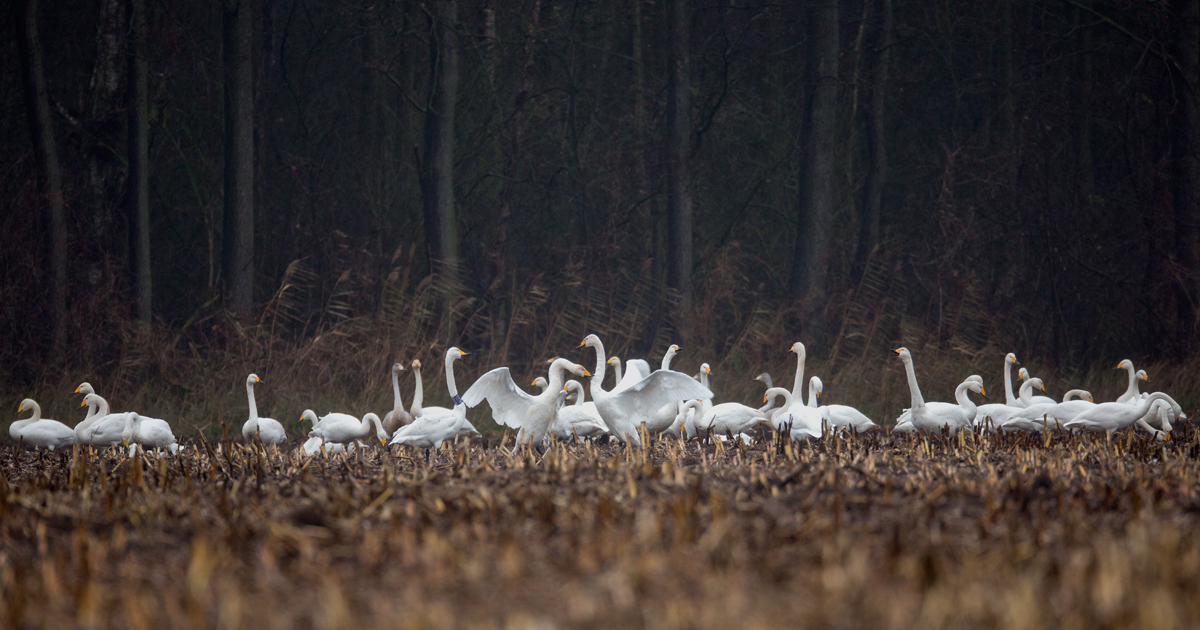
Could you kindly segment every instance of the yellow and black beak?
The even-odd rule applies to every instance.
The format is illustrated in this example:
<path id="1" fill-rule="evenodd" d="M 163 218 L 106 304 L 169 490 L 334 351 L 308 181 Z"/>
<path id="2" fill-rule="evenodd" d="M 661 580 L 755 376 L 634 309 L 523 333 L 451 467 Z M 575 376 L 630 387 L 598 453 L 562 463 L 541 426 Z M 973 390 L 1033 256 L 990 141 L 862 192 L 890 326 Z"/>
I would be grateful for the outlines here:
<path id="1" fill-rule="evenodd" d="M 591 372 L 584 368 L 583 371 L 585 377 L 590 377 L 592 376 Z"/>
<path id="2" fill-rule="evenodd" d="M 586 339 L 580 342 L 579 347 L 584 347 L 586 344 Z"/>
<path id="3" fill-rule="evenodd" d="M 983 395 L 986 396 L 986 392 L 985 388 L 981 386 L 980 392 L 982 396 Z"/>
<path id="4" fill-rule="evenodd" d="M 898 355 L 901 353 L 901 349 L 894 349 L 893 352 Z"/>
<path id="5" fill-rule="evenodd" d="M 459 349 L 460 357 L 463 356 L 467 356 L 468 354 L 467 352 L 460 350 Z"/>
<path id="6" fill-rule="evenodd" d="M 82 401 L 80 406 L 81 408 L 87 405 L 86 400 Z"/>
<path id="7" fill-rule="evenodd" d="M 80 387 L 76 387 L 78 388 L 75 388 L 74 393 L 80 393 Z"/>

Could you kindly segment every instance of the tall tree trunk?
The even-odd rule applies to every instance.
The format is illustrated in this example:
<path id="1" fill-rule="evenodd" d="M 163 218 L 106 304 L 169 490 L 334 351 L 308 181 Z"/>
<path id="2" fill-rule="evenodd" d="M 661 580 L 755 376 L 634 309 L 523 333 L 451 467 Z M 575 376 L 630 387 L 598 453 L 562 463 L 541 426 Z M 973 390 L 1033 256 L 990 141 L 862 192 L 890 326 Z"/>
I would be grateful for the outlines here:
<path id="1" fill-rule="evenodd" d="M 837 0 L 821 0 L 810 5 L 809 20 L 807 87 L 809 102 L 803 119 L 802 138 L 803 145 L 799 181 L 800 194 L 797 217 L 797 228 L 790 285 L 791 292 L 800 297 L 807 297 L 820 290 L 828 264 L 828 246 L 833 208 L 833 181 L 838 84 L 839 25 Z"/>
<path id="2" fill-rule="evenodd" d="M 17 1 L 14 27 L 20 60 L 26 113 L 38 168 L 39 202 L 46 210 L 48 224 L 49 260 L 52 282 L 50 293 L 52 320 L 52 349 L 55 356 L 63 349 L 65 337 L 65 309 L 67 259 L 66 254 L 66 231 L 61 167 L 59 163 L 40 46 L 37 24 L 38 0 Z"/>
<path id="3" fill-rule="evenodd" d="M 228 307 L 235 313 L 248 313 L 252 307 L 254 272 L 254 143 L 253 114 L 254 96 L 251 45 L 253 20 L 251 0 L 225 0 L 223 18 L 224 112 L 224 158 L 223 274 L 229 297 Z"/>
<path id="4" fill-rule="evenodd" d="M 100 0 L 96 20 L 95 58 L 88 86 L 88 103 L 81 120 L 85 132 L 82 136 L 85 176 L 81 199 L 86 215 L 78 241 L 79 249 L 88 267 L 86 276 L 92 284 L 104 283 L 111 287 L 115 279 L 108 264 L 110 259 L 123 260 L 119 235 L 120 212 L 123 205 L 122 192 L 127 172 L 119 153 L 122 130 L 122 110 L 126 108 L 128 95 L 126 80 L 128 65 L 127 33 L 130 25 L 127 19 L 127 0 Z"/>
<path id="5" fill-rule="evenodd" d="M 873 67 L 871 72 L 870 101 L 867 114 L 868 124 L 868 146 L 869 162 L 863 202 L 861 206 L 860 225 L 855 261 L 857 273 L 862 273 L 873 248 L 879 243 L 882 190 L 888 174 L 888 163 L 885 139 L 885 101 L 891 48 L 893 41 L 893 15 L 892 0 L 879 0 L 881 12 L 881 27 L 877 38 Z"/>
<path id="6" fill-rule="evenodd" d="M 145 0 L 129 0 L 129 11 L 131 18 L 131 31 L 127 51 L 129 68 L 128 143 L 129 184 L 127 201 L 129 214 L 130 252 L 130 265 L 136 297 L 136 315 L 139 322 L 147 324 L 151 321 L 152 292 L 150 250 L 150 234 L 148 140 L 149 125 L 148 116 L 148 66 L 146 56 L 146 29 Z"/>
<path id="7" fill-rule="evenodd" d="M 668 64 L 670 72 L 667 111 L 667 165 L 668 188 L 667 203 L 668 227 L 668 285 L 680 291 L 680 309 L 686 314 L 692 310 L 693 212 L 689 162 L 691 147 L 689 35 L 691 16 L 686 0 L 670 0 L 668 25 L 670 40 Z"/>
<path id="8" fill-rule="evenodd" d="M 457 283 L 458 237 L 454 190 L 455 109 L 458 83 L 458 58 L 456 33 L 457 9 L 455 0 L 439 0 L 431 27 L 430 48 L 430 90 L 427 109 L 424 146 L 424 162 L 422 169 L 425 233 L 431 268 L 447 276 L 452 283 Z"/>
<path id="9" fill-rule="evenodd" d="M 1178 336 L 1186 342 L 1178 345 L 1181 356 L 1193 349 L 1197 323 L 1197 311 L 1200 307 L 1198 258 L 1197 227 L 1200 217 L 1196 187 L 1200 184 L 1200 161 L 1196 158 L 1200 147 L 1200 103 L 1197 98 L 1200 87 L 1200 8 L 1194 0 L 1175 0 L 1173 9 L 1176 15 L 1174 41 L 1170 51 L 1180 66 L 1172 72 L 1172 94 L 1183 102 L 1175 105 L 1170 127 L 1170 190 L 1174 229 L 1173 257 L 1180 270 L 1173 280 L 1177 313 Z"/>

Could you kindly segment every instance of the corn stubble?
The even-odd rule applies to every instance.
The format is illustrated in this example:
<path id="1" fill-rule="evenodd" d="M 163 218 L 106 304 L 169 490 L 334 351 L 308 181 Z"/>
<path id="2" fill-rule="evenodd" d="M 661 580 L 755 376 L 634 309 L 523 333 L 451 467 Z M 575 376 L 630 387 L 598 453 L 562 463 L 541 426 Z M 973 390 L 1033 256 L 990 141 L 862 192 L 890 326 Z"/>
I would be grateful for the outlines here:
<path id="1" fill-rule="evenodd" d="M 126 457 L 90 451 L 54 454 L 3 448 L 0 464 L 0 624 L 9 627 L 183 627 L 330 628 L 365 627 L 778 627 L 803 623 L 834 627 L 1181 627 L 1200 623 L 1200 600 L 1194 596 L 1200 565 L 1196 488 L 1200 434 L 1188 424 L 1165 445 L 1138 434 L 895 438 L 880 435 L 828 439 L 816 445 L 769 442 L 750 447 L 664 440 L 641 452 L 613 444 L 554 444 L 543 455 L 499 449 L 496 441 L 447 444 L 428 466 L 421 452 L 377 449 L 305 461 L 296 450 L 190 439 L 182 457 Z"/>

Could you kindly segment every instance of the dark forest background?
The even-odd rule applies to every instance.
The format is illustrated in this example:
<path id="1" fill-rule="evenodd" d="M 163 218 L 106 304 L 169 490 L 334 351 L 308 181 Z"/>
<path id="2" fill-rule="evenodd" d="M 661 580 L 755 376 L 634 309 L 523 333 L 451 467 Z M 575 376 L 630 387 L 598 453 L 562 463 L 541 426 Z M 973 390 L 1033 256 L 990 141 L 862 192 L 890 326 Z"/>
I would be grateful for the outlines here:
<path id="1" fill-rule="evenodd" d="M 684 345 L 684 370 L 706 361 L 741 379 L 769 362 L 781 372 L 792 340 L 803 340 L 827 374 L 864 373 L 898 343 L 939 363 L 998 369 L 1007 350 L 1065 376 L 1126 359 L 1182 363 L 1197 343 L 1200 32 L 1197 2 L 1115 0 L 919 2 L 900 0 L 703 1 L 699 0 L 309 1 L 9 0 L 0 41 L 0 269 L 0 378 L 14 391 L 93 378 L 128 396 L 201 404 L 203 383 L 218 383 L 234 398 L 247 371 L 312 392 L 327 388 L 384 398 L 389 364 L 420 357 L 432 383 L 448 342 L 482 354 L 467 373 L 505 364 L 532 375 L 547 356 L 570 351 L 591 331 L 624 356 L 658 356 L 672 341 Z"/>

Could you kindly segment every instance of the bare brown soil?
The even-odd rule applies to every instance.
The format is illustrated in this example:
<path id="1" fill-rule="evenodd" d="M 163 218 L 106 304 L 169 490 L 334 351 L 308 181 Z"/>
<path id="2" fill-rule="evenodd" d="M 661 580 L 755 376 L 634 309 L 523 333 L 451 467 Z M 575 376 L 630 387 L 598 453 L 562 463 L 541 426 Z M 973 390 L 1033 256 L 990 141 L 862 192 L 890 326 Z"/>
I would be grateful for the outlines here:
<path id="1" fill-rule="evenodd" d="M 642 453 L 614 445 L 556 445 L 544 454 L 510 454 L 495 441 L 448 446 L 427 465 L 422 452 L 373 448 L 353 455 L 304 460 L 294 446 L 277 452 L 235 442 L 187 440 L 184 456 L 128 459 L 114 454 L 0 451 L 0 625 L 8 627 L 251 628 L 481 627 L 772 628 L 808 625 L 839 628 L 966 627 L 1195 627 L 1200 621 L 1200 529 L 1197 519 L 1200 433 L 1186 424 L 1165 444 L 1142 434 L 901 439 L 884 436 L 830 439 L 815 445 L 767 443 L 745 449 L 664 440 Z"/>

